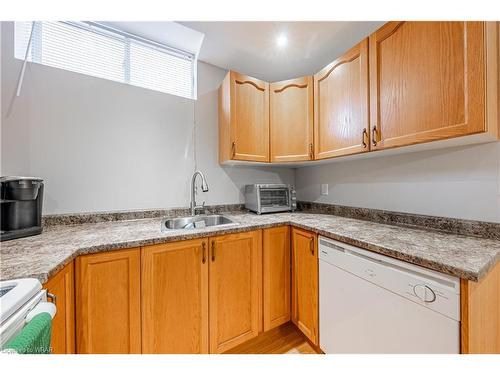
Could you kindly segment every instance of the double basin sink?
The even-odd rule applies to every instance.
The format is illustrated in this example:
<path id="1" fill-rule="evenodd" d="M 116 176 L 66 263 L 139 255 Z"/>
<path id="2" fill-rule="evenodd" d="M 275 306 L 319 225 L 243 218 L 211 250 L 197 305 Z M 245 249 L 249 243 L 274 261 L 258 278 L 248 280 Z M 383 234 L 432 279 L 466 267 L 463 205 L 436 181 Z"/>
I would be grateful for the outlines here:
<path id="1" fill-rule="evenodd" d="M 208 227 L 218 226 L 228 224 L 238 224 L 234 222 L 234 221 L 227 217 L 222 215 L 198 215 L 194 216 L 168 219 L 162 221 L 162 230 L 196 229 Z"/>

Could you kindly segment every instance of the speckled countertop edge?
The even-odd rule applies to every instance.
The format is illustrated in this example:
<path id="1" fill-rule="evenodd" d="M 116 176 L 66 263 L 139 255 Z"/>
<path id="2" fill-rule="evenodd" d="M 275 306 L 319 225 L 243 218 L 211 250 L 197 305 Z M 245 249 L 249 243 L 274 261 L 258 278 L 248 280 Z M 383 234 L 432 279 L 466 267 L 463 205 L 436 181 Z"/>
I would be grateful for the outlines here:
<path id="1" fill-rule="evenodd" d="M 402 253 L 396 250 L 369 243 L 370 242 L 361 241 L 348 237 L 334 234 L 330 232 L 319 230 L 309 226 L 293 223 L 293 226 L 311 231 L 319 235 L 355 246 L 384 255 L 420 266 L 461 278 L 477 282 L 487 274 L 500 260 L 500 252 L 487 263 L 478 271 L 474 273 L 469 272 L 457 267 L 447 266 L 442 263 L 436 261 L 432 261 L 423 257 L 406 255 L 402 257 Z"/>
<path id="2" fill-rule="evenodd" d="M 320 235 L 441 272 L 473 281 L 479 281 L 500 259 L 500 241 L 451 234 L 435 233 L 428 230 L 405 228 L 329 215 L 305 213 L 262 215 L 235 213 L 227 215 L 239 223 L 188 231 L 160 231 L 160 218 L 120 221 L 108 223 L 69 225 L 49 228 L 41 235 L 2 243 L 0 254 L 0 280 L 21 277 L 36 277 L 43 283 L 79 255 L 164 243 L 210 236 L 234 233 L 285 225 L 291 225 L 314 232 Z M 471 254 L 464 254 L 464 250 L 471 248 Z"/>

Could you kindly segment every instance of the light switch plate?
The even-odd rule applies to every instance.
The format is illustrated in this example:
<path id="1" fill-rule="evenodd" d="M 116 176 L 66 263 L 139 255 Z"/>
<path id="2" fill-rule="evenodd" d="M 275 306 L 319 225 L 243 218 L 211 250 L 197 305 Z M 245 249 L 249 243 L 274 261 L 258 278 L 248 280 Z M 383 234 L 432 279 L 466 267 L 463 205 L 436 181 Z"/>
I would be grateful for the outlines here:
<path id="1" fill-rule="evenodd" d="M 328 195 L 328 184 L 321 184 L 321 195 Z"/>

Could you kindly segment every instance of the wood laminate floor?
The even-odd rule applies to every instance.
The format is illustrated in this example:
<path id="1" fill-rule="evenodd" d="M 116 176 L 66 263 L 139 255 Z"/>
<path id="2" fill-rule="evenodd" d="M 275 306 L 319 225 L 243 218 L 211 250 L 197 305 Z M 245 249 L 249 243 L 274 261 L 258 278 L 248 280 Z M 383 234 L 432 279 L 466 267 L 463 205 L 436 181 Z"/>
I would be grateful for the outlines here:
<path id="1" fill-rule="evenodd" d="M 224 353 L 225 354 L 319 354 L 293 323 L 287 323 L 283 325 L 261 334 L 257 337 L 246 342 Z"/>

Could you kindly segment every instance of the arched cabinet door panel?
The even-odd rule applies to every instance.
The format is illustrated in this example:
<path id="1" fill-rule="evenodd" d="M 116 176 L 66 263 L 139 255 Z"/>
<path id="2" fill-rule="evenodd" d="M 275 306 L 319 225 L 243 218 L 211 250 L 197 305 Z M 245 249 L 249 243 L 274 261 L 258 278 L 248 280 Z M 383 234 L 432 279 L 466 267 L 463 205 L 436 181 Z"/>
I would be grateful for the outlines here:
<path id="1" fill-rule="evenodd" d="M 225 78 L 219 90 L 219 161 L 235 160 L 265 162 L 269 162 L 269 83 L 244 75 L 230 71 Z"/>
<path id="2" fill-rule="evenodd" d="M 368 40 L 366 39 L 314 75 L 314 103 L 315 107 L 314 118 L 315 159 L 322 159 L 345 155 L 354 154 L 369 151 L 369 133 L 368 62 Z"/>
<path id="3" fill-rule="evenodd" d="M 313 147 L 313 76 L 307 76 L 299 78 L 273 83 L 270 84 L 270 125 L 271 153 L 271 162 L 286 162 L 310 160 L 314 160 Z"/>

